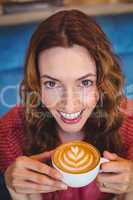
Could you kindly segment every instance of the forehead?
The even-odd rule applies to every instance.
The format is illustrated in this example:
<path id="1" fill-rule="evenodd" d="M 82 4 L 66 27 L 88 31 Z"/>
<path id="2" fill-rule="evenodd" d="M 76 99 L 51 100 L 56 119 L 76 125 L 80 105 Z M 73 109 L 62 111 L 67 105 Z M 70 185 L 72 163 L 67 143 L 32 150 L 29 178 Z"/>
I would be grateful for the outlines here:
<path id="1" fill-rule="evenodd" d="M 50 75 L 53 77 L 57 77 L 60 79 L 65 78 L 69 79 L 70 78 L 78 78 L 88 73 L 92 73 L 96 74 L 96 69 L 95 62 L 87 50 L 83 47 L 76 45 L 71 46 L 73 47 L 66 47 L 68 48 L 60 47 L 54 47 L 47 50 L 42 51 L 39 56 L 39 67 L 40 75 L 46 75 L 44 74 Z"/>

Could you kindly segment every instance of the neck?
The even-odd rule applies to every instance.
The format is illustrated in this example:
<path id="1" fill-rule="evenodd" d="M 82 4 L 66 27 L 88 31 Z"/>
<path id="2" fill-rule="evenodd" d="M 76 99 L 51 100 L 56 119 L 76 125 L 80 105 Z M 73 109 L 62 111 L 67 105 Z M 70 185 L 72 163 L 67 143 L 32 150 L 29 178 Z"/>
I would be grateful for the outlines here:
<path id="1" fill-rule="evenodd" d="M 60 129 L 59 128 L 58 133 L 59 137 L 62 143 L 74 140 L 83 140 L 84 138 L 83 132 L 71 133 L 66 132 Z"/>

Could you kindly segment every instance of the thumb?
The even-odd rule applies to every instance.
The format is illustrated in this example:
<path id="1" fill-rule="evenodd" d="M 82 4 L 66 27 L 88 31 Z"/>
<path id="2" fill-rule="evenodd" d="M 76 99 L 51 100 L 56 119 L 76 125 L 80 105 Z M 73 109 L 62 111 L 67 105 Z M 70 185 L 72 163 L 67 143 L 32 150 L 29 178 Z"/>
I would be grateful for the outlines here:
<path id="1" fill-rule="evenodd" d="M 42 161 L 46 160 L 51 157 L 54 152 L 54 150 L 50 150 L 52 151 L 46 151 L 36 155 L 30 156 L 31 159 L 36 159 L 34 160 Z"/>
<path id="2" fill-rule="evenodd" d="M 117 154 L 109 152 L 110 151 L 104 151 L 103 154 L 104 158 L 108 159 L 109 160 L 114 161 L 119 159 L 119 156 Z"/>

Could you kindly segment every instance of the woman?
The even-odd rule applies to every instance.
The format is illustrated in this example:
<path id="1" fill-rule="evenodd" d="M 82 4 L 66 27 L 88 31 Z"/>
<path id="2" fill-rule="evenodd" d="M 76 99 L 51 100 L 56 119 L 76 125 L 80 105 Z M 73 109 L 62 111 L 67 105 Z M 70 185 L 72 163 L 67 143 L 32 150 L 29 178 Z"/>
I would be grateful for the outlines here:
<path id="1" fill-rule="evenodd" d="M 118 62 L 111 49 L 111 45 L 101 29 L 92 18 L 81 12 L 76 10 L 58 12 L 41 23 L 33 35 L 30 42 L 25 65 L 24 79 L 20 88 L 22 104 L 14 108 L 6 115 L 1 119 L 0 130 L 1 143 L 0 146 L 0 170 L 4 173 L 6 185 L 13 200 L 42 199 L 48 200 L 59 199 L 69 200 L 76 199 L 90 200 L 110 199 L 114 196 L 125 193 L 130 195 L 133 191 L 133 165 L 131 159 L 133 159 L 131 141 L 133 139 L 131 122 L 133 117 L 123 116 L 120 110 L 120 105 L 123 98 L 123 76 Z M 50 159 L 54 149 L 60 144 L 74 139 L 83 140 L 96 146 L 104 157 L 111 161 L 107 163 L 104 163 L 101 167 L 103 171 L 94 182 L 85 187 L 76 189 L 67 187 L 61 180 L 60 174 L 51 166 Z"/>

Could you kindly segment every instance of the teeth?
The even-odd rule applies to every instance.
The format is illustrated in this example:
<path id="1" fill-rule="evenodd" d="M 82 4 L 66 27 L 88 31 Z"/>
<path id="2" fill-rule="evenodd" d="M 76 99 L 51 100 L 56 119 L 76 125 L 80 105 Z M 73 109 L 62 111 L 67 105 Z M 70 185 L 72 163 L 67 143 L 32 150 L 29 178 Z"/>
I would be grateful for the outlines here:
<path id="1" fill-rule="evenodd" d="M 59 113 L 65 118 L 70 119 L 74 119 L 78 117 L 79 117 L 79 116 L 81 113 L 81 111 L 76 113 L 71 114 L 67 114 L 62 112 Z"/>

